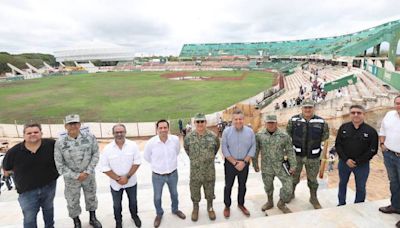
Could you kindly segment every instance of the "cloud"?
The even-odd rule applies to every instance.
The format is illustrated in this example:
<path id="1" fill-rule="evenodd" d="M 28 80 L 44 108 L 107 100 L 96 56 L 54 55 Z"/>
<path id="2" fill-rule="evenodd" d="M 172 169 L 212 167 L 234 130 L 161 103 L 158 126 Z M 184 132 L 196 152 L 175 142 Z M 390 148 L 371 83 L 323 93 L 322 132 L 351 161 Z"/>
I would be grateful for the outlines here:
<path id="1" fill-rule="evenodd" d="M 290 1 L 286 0 L 255 0 L 251 1 L 237 0 L 219 0 L 188 1 L 172 0 L 167 1 L 157 0 L 138 1 L 124 0 L 113 1 L 109 0 L 41 0 L 40 4 L 33 0 L 14 1 L 10 0 L 2 0 L 0 11 L 0 20 L 3 24 L 0 28 L 0 51 L 6 51 L 14 53 L 27 52 L 41 52 L 52 53 L 57 50 L 74 49 L 72 48 L 126 46 L 132 48 L 137 52 L 169 54 L 178 55 L 183 43 L 247 42 L 289 40 L 333 36 L 354 32 L 384 23 L 388 21 L 400 19 L 398 12 L 400 1 L 394 0 L 381 0 L 369 5 L 360 0 L 315 1 L 307 0 Z"/>

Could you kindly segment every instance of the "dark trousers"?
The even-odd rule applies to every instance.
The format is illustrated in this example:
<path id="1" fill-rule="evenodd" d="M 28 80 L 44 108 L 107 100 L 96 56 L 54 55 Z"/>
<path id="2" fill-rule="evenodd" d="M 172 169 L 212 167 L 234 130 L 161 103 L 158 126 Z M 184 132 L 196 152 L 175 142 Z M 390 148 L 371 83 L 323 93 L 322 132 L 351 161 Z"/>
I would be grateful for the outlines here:
<path id="1" fill-rule="evenodd" d="M 56 185 L 57 181 L 53 179 L 53 181 L 46 185 L 42 187 L 38 188 L 19 194 L 18 200 L 22 210 L 24 218 L 23 220 L 24 228 L 37 228 L 37 214 L 41 208 L 43 216 L 44 222 L 44 228 L 54 228 L 54 200 L 56 189 Z"/>
<path id="2" fill-rule="evenodd" d="M 400 210 L 400 156 L 396 156 L 395 152 L 388 150 L 383 153 L 384 157 L 384 164 L 385 164 L 390 182 L 391 200 L 391 206 L 397 209 L 398 210 Z"/>
<path id="3" fill-rule="evenodd" d="M 346 198 L 347 186 L 349 179 L 351 173 L 354 173 L 356 185 L 356 195 L 354 203 L 364 202 L 366 197 L 366 184 L 369 174 L 370 169 L 369 166 L 369 162 L 359 165 L 354 168 L 350 168 L 346 163 L 346 162 L 340 159 L 338 164 L 339 178 L 339 191 L 338 195 L 339 205 L 346 205 Z"/>
<path id="4" fill-rule="evenodd" d="M 245 200 L 246 188 L 246 184 L 248 176 L 249 169 L 249 165 L 244 166 L 246 167 L 242 171 L 238 171 L 229 161 L 225 159 L 224 167 L 225 169 L 225 178 L 224 199 L 224 203 L 226 207 L 230 207 L 231 205 L 231 197 L 232 187 L 234 183 L 236 175 L 238 178 L 238 205 L 244 205 Z"/>
<path id="5" fill-rule="evenodd" d="M 136 185 L 126 188 L 122 188 L 118 191 L 116 191 L 111 188 L 111 192 L 113 200 L 114 217 L 116 221 L 122 221 L 122 200 L 124 189 L 128 197 L 129 203 L 129 208 L 131 216 L 132 217 L 136 216 L 137 214 L 137 183 Z"/>

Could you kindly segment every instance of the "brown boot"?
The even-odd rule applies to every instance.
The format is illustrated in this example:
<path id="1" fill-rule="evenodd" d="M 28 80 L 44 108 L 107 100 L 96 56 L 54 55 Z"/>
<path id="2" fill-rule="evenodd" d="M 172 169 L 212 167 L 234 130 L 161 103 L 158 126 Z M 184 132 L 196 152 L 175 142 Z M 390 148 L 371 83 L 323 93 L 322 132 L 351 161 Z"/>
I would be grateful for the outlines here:
<path id="1" fill-rule="evenodd" d="M 273 208 L 273 194 L 268 194 L 268 201 L 263 205 L 261 209 L 262 209 L 263 212 L 272 208 Z"/>
<path id="2" fill-rule="evenodd" d="M 286 214 L 287 213 L 292 213 L 292 212 L 283 201 L 281 198 L 278 202 L 277 206 L 282 212 Z"/>
<path id="3" fill-rule="evenodd" d="M 317 190 L 311 190 L 310 188 L 310 200 L 309 200 L 312 205 L 313 205 L 314 209 L 320 209 L 322 208 L 317 198 Z"/>
<path id="4" fill-rule="evenodd" d="M 212 200 L 208 200 L 207 203 L 207 207 L 208 215 L 210 220 L 214 220 L 216 219 L 216 215 L 213 209 L 213 202 Z"/>
<path id="5" fill-rule="evenodd" d="M 193 203 L 193 209 L 191 217 L 191 220 L 195 222 L 198 220 L 199 207 L 199 203 Z"/>

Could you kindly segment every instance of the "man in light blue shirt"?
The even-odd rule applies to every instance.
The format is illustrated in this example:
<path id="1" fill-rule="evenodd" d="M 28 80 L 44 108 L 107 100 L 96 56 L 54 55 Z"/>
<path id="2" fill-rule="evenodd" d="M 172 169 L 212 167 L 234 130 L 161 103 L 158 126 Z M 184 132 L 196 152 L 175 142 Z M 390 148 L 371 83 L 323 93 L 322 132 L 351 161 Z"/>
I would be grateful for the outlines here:
<path id="1" fill-rule="evenodd" d="M 255 154 L 256 144 L 255 135 L 252 129 L 244 125 L 244 115 L 242 111 L 237 110 L 233 113 L 233 117 L 232 119 L 233 125 L 225 129 L 222 136 L 222 152 L 225 158 L 225 177 L 224 200 L 225 205 L 224 214 L 225 218 L 230 218 L 231 195 L 232 187 L 234 183 L 236 176 L 238 177 L 238 206 L 246 217 L 251 215 L 244 205 L 246 189 L 246 185 L 249 168 L 249 162 Z"/>

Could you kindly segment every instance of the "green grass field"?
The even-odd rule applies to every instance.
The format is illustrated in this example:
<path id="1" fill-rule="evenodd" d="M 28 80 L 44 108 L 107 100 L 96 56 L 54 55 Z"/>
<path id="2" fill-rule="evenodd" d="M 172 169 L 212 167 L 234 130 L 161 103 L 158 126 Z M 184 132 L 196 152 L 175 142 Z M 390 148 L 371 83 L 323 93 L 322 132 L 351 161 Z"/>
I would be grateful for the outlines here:
<path id="1" fill-rule="evenodd" d="M 198 112 L 210 113 L 224 109 L 237 102 L 243 100 L 271 87 L 273 80 L 272 74 L 263 72 L 250 72 L 244 80 L 238 81 L 191 81 L 187 80 L 177 81 L 159 77 L 164 72 L 113 72 L 107 73 L 77 75 L 27 80 L 0 84 L 0 123 L 14 123 L 15 119 L 19 123 L 31 120 L 37 120 L 42 122 L 61 123 L 64 116 L 70 113 L 79 113 L 85 122 L 93 121 L 98 122 L 114 122 L 118 121 L 133 122 L 155 121 L 161 118 L 167 118 L 172 119 L 188 117 Z M 243 72 L 227 72 L 198 72 L 190 75 L 239 77 Z"/>

